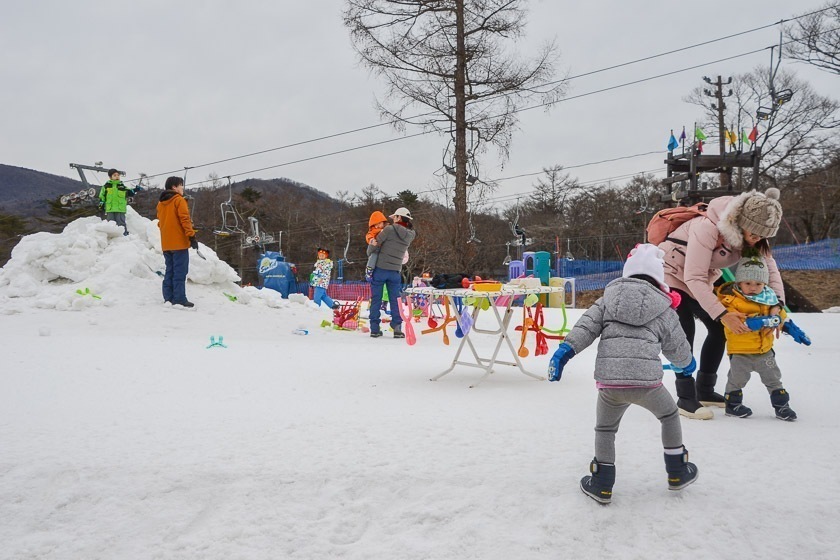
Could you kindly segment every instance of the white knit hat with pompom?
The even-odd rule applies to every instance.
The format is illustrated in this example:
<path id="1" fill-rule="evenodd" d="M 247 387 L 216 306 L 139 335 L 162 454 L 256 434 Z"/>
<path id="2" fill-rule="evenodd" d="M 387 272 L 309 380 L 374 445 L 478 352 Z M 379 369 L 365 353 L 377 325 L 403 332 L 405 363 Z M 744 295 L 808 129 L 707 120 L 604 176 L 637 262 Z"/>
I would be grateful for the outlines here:
<path id="1" fill-rule="evenodd" d="M 665 281 L 664 274 L 664 258 L 665 252 L 654 245 L 650 244 L 638 244 L 630 253 L 624 265 L 622 276 L 626 278 L 636 275 L 645 275 L 650 277 L 658 283 L 663 291 L 668 292 L 670 291 Z"/>

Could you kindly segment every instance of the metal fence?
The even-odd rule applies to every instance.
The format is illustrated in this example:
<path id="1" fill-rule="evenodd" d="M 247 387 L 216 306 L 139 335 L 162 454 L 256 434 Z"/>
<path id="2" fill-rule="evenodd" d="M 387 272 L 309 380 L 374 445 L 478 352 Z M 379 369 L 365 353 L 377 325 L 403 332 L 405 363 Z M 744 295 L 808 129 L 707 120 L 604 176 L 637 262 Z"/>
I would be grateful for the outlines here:
<path id="1" fill-rule="evenodd" d="M 807 244 L 776 246 L 772 250 L 773 256 L 781 270 L 833 270 L 840 269 L 840 239 L 827 239 L 821 241 Z M 574 260 L 558 259 L 558 267 L 562 276 L 575 278 L 576 291 L 587 291 L 603 289 L 609 282 L 621 276 L 623 261 L 602 261 L 579 259 Z"/>
<path id="2" fill-rule="evenodd" d="M 817 242 L 805 244 L 777 246 L 773 248 L 773 255 L 781 270 L 833 270 L 840 269 L 840 239 L 827 239 Z M 551 273 L 566 278 L 575 278 L 575 288 L 577 292 L 603 289 L 611 281 L 621 276 L 623 260 L 605 260 L 571 259 L 559 258 L 556 262 L 556 269 Z M 341 282 L 332 281 L 328 289 L 329 296 L 335 299 L 350 301 L 358 299 L 366 300 L 370 299 L 370 284 L 361 281 Z M 298 282 L 296 292 L 310 294 L 310 285 L 306 282 Z"/>

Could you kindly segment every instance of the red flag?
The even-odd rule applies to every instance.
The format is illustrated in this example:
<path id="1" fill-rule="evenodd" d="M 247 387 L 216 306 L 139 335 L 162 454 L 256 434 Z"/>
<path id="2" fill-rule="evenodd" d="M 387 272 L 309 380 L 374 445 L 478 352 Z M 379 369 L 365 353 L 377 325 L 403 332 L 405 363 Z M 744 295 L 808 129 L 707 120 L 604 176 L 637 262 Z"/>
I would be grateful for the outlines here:
<path id="1" fill-rule="evenodd" d="M 703 142 L 702 140 L 698 140 L 697 147 L 697 152 L 701 154 L 702 154 L 703 150 Z"/>
<path id="2" fill-rule="evenodd" d="M 759 134 L 758 131 L 757 126 L 758 125 L 754 126 L 748 137 L 750 141 L 750 142 L 755 143 L 757 139 Z"/>

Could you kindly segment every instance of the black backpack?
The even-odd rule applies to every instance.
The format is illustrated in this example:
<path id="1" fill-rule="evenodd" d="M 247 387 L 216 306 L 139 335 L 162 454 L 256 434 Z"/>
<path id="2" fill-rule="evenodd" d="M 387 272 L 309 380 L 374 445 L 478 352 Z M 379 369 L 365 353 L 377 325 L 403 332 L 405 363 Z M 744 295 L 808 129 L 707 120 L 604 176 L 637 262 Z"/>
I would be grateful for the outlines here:
<path id="1" fill-rule="evenodd" d="M 469 278 L 469 275 L 456 273 L 454 274 L 436 274 L 432 279 L 431 283 L 432 287 L 439 289 L 446 289 L 461 288 L 463 287 L 462 282 L 464 278 Z"/>

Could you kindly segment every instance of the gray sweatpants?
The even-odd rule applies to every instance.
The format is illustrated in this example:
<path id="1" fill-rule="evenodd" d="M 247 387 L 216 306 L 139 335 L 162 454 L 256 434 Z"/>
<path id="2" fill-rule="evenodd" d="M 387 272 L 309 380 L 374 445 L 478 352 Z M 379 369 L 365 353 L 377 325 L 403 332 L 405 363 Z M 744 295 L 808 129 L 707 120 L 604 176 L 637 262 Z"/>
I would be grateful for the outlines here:
<path id="1" fill-rule="evenodd" d="M 730 354 L 730 369 L 725 389 L 725 393 L 743 389 L 749 380 L 753 371 L 759 374 L 762 382 L 770 393 L 775 390 L 784 388 L 781 379 L 781 372 L 775 360 L 775 353 L 772 349 L 764 354 Z"/>
<path id="2" fill-rule="evenodd" d="M 105 216 L 106 216 L 106 220 L 113 221 L 118 225 L 124 227 L 124 235 L 128 235 L 126 223 L 126 214 L 119 212 L 107 212 Z"/>
<path id="3" fill-rule="evenodd" d="M 677 406 L 673 398 L 664 386 L 652 388 L 644 387 L 628 389 L 599 389 L 596 416 L 595 458 L 601 463 L 615 463 L 615 436 L 624 413 L 631 404 L 636 404 L 650 411 L 660 420 L 663 448 L 677 448 L 683 445 L 681 426 Z"/>

